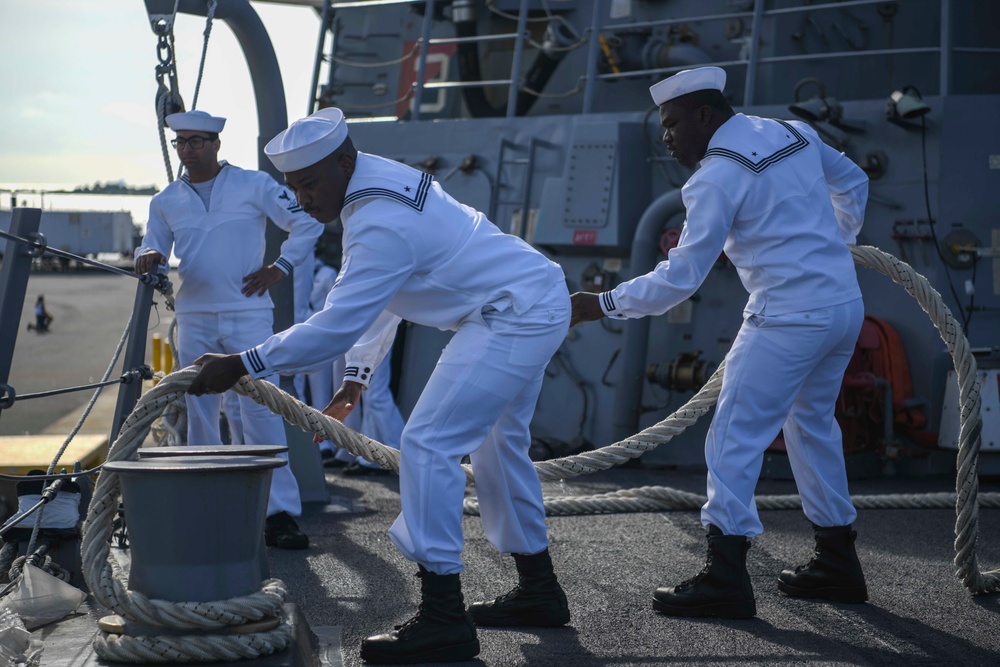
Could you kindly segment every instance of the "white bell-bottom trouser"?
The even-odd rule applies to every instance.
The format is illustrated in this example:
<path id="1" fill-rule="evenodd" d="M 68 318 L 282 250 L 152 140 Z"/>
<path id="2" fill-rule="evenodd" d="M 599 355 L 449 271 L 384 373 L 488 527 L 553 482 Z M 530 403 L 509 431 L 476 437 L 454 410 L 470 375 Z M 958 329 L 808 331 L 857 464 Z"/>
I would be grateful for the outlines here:
<path id="1" fill-rule="evenodd" d="M 777 316 L 750 316 L 745 320 L 726 359 L 723 383 L 705 447 L 708 471 L 707 502 L 700 513 L 703 525 L 714 524 L 725 534 L 752 537 L 764 531 L 755 505 L 754 494 L 765 451 L 782 429 L 788 457 L 807 519 L 822 527 L 852 524 L 857 514 L 849 496 L 841 432 L 833 414 L 847 364 L 851 359 L 864 317 L 864 302 L 859 299 L 837 306 Z"/>
<path id="2" fill-rule="evenodd" d="M 272 334 L 272 311 L 268 309 L 252 309 L 247 311 L 182 313 L 177 313 L 179 358 L 183 368 L 189 366 L 204 353 L 236 354 L 260 344 Z M 230 421 L 231 430 L 242 432 L 233 435 L 244 444 L 269 445 L 287 445 L 283 419 L 246 396 L 238 396 L 240 417 L 237 425 Z M 219 418 L 222 396 L 217 394 L 198 396 L 186 394 L 188 427 L 188 445 L 212 446 L 221 444 Z M 273 470 L 267 512 L 268 517 L 283 511 L 293 516 L 301 515 L 301 501 L 297 482 L 288 464 Z M 277 385 L 279 378 L 275 375 L 261 378 Z M 286 452 L 281 457 L 288 460 Z"/>
<path id="3" fill-rule="evenodd" d="M 548 362 L 566 336 L 570 314 L 570 302 L 565 282 L 559 281 L 534 307 L 520 315 L 488 309 L 479 317 L 470 317 L 460 326 L 442 354 L 403 430 L 400 465 L 401 512 L 388 533 L 403 556 L 440 575 L 461 572 L 463 498 L 467 480 L 460 462 L 465 455 L 471 456 L 485 537 L 502 553 L 534 554 L 546 549 L 548 542 L 540 481 L 528 453 L 530 441 L 529 427 Z"/>

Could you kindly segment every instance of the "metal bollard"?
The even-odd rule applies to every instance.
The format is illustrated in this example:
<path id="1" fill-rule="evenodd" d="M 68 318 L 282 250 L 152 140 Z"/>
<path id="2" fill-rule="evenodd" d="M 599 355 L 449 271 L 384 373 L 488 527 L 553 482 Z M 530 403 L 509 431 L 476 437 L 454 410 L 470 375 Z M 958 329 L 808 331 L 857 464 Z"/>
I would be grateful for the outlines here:
<path id="1" fill-rule="evenodd" d="M 185 456 L 271 456 L 287 452 L 289 447 L 282 445 L 220 445 L 212 446 L 180 445 L 178 446 L 140 447 L 137 451 L 140 459 Z"/>
<path id="2" fill-rule="evenodd" d="M 288 447 L 283 445 L 227 445 L 205 446 L 181 445 L 179 446 L 141 447 L 137 450 L 140 459 L 186 456 L 274 456 L 288 452 Z M 266 545 L 264 541 L 263 532 L 259 536 L 260 542 L 259 547 L 260 577 L 262 581 L 270 578 L 270 572 Z"/>
<path id="3" fill-rule="evenodd" d="M 228 599 L 256 592 L 261 584 L 261 543 L 272 470 L 286 463 L 281 458 L 244 456 L 179 456 L 108 462 L 105 469 L 119 474 L 131 544 L 129 588 L 152 598 L 180 602 L 203 602 Z"/>

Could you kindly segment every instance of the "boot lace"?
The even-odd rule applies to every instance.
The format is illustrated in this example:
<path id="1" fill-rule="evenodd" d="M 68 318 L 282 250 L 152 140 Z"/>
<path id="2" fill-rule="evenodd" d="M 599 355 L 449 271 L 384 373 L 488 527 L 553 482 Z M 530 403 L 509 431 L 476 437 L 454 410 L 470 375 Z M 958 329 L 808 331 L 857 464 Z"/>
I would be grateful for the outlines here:
<path id="1" fill-rule="evenodd" d="M 501 605 L 517 598 L 523 592 L 520 583 L 511 590 L 497 597 L 493 602 L 494 605 Z"/>
<path id="2" fill-rule="evenodd" d="M 554 575 L 542 578 L 528 576 L 520 574 L 516 585 L 510 590 L 494 599 L 491 604 L 498 606 L 519 599 L 525 600 L 547 595 L 556 592 L 559 588 Z"/>
<path id="3" fill-rule="evenodd" d="M 421 605 L 416 614 L 399 625 L 395 625 L 394 628 L 400 636 L 405 635 L 420 628 L 423 624 L 425 620 L 422 616 L 423 611 L 423 605 Z"/>
<path id="4" fill-rule="evenodd" d="M 700 572 L 688 579 L 683 581 L 675 587 L 675 592 L 681 592 L 690 589 L 703 579 L 711 569 L 713 558 L 713 554 L 711 550 L 709 550 L 705 564 Z"/>
<path id="5" fill-rule="evenodd" d="M 794 572 L 797 574 L 807 571 L 812 570 L 818 566 L 821 560 L 822 556 L 821 550 L 818 544 L 814 548 L 813 556 L 805 565 L 799 565 L 794 568 Z"/>

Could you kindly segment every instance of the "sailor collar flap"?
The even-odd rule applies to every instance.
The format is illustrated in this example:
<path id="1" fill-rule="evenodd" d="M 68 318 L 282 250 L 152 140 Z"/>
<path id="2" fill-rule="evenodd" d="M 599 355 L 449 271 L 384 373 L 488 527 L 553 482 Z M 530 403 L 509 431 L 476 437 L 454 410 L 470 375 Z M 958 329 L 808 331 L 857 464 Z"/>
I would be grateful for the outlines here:
<path id="1" fill-rule="evenodd" d="M 431 175 L 397 162 L 376 156 L 359 152 L 354 173 L 351 177 L 344 201 L 344 207 L 362 200 L 377 197 L 385 197 L 399 202 L 417 211 L 422 213 L 433 179 Z"/>
<path id="2" fill-rule="evenodd" d="M 757 174 L 808 146 L 809 142 L 802 134 L 789 123 L 778 119 L 752 119 L 739 113 L 722 126 L 713 137 L 703 159 L 711 157 L 722 157 L 733 161 Z"/>
<path id="3" fill-rule="evenodd" d="M 189 174 L 185 171 L 184 173 L 179 176 L 178 180 L 188 185 L 194 187 L 190 180 Z M 219 161 L 220 171 L 214 178 L 218 178 L 226 169 L 226 168 L 232 166 L 225 160 Z"/>

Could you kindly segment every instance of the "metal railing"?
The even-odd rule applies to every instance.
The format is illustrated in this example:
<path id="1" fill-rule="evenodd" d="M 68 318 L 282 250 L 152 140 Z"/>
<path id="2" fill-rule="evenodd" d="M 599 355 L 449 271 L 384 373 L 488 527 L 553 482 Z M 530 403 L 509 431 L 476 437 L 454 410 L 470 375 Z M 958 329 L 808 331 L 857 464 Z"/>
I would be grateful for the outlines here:
<path id="1" fill-rule="evenodd" d="M 133 380 L 146 377 L 148 369 L 145 365 L 145 332 L 148 324 L 154 290 L 170 296 L 173 288 L 164 274 L 141 275 L 94 260 L 48 247 L 44 236 L 38 232 L 42 210 L 30 208 L 15 208 L 12 214 L 9 232 L 0 231 L 0 237 L 6 240 L 3 265 L 0 269 L 0 410 L 12 407 L 18 398 L 22 400 L 100 387 L 111 384 L 121 385 L 110 435 L 112 440 L 137 401 L 142 384 Z M 137 287 L 126 352 L 123 363 L 126 372 L 117 380 L 17 396 L 13 387 L 7 384 L 15 347 L 32 260 L 45 254 L 49 254 L 74 260 L 113 273 L 136 279 Z"/>
<path id="2" fill-rule="evenodd" d="M 598 85 L 602 82 L 667 74 L 685 69 L 690 65 L 604 73 L 598 73 L 601 33 L 603 29 L 636 30 L 695 22 L 751 18 L 750 37 L 746 45 L 746 58 L 707 62 L 703 64 L 725 67 L 747 67 L 742 106 L 754 105 L 757 74 L 760 66 L 782 64 L 809 60 L 940 53 L 940 77 L 939 94 L 944 95 L 949 92 L 950 56 L 952 52 L 973 53 L 1000 53 L 1000 48 L 951 47 L 950 28 L 951 0 L 940 0 L 940 44 L 936 46 L 896 48 L 764 56 L 760 51 L 760 37 L 765 20 L 783 16 L 882 4 L 882 0 L 850 0 L 792 7 L 767 9 L 764 1 L 756 2 L 752 11 L 668 18 L 622 23 L 607 23 L 602 20 L 608 0 L 594 0 L 587 43 L 587 67 L 580 86 L 571 93 L 583 92 L 582 114 L 593 113 Z M 514 32 L 479 36 L 431 38 L 435 0 L 349 0 L 345 2 L 325 1 L 323 9 L 323 20 L 312 94 L 311 112 L 315 105 L 320 61 L 324 42 L 323 31 L 330 29 L 329 18 L 337 10 L 424 3 L 423 21 L 417 51 L 417 73 L 410 98 L 414 100 L 410 120 L 420 120 L 420 100 L 424 90 L 441 90 L 483 87 L 509 86 L 506 117 L 515 116 L 519 94 L 542 92 L 528 90 L 520 83 L 525 44 L 529 41 L 527 27 L 529 0 L 520 0 L 517 17 L 517 26 Z M 450 44 L 485 43 L 500 40 L 515 40 L 509 78 L 472 81 L 426 81 L 426 64 L 429 47 Z M 376 106 L 391 106 L 397 100 Z"/>

